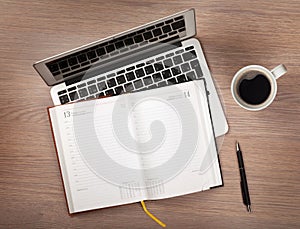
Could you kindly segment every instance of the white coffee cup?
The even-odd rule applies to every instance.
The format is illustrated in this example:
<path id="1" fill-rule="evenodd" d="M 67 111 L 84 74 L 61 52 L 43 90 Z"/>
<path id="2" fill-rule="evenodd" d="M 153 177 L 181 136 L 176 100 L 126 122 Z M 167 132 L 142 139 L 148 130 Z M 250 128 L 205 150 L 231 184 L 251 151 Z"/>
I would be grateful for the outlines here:
<path id="1" fill-rule="evenodd" d="M 252 111 L 256 111 L 264 109 L 270 105 L 273 101 L 274 100 L 277 93 L 277 82 L 276 80 L 287 72 L 287 71 L 286 67 L 282 64 L 280 64 L 272 70 L 271 71 L 262 66 L 258 65 L 251 65 L 244 67 L 238 71 L 235 75 L 232 80 L 231 87 L 231 92 L 234 99 L 237 104 L 243 108 Z M 270 90 L 269 96 L 263 102 L 259 104 L 252 104 L 248 103 L 243 99 L 241 97 L 239 93 L 239 90 L 240 84 L 244 79 L 251 80 L 251 79 L 256 77 L 259 73 L 260 74 L 267 78 L 270 84 L 271 89 Z"/>

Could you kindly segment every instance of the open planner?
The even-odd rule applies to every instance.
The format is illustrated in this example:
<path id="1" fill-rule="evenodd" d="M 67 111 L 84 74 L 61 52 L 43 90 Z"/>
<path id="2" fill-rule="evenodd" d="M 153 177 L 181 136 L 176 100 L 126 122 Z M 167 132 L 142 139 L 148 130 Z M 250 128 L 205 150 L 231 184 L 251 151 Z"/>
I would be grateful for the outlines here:
<path id="1" fill-rule="evenodd" d="M 48 108 L 54 138 L 67 200 L 69 212 L 72 213 L 148 200 L 153 200 L 178 196 L 209 189 L 223 184 L 212 122 L 209 108 L 208 93 L 204 79 L 198 80 L 155 89 L 63 105 Z"/>

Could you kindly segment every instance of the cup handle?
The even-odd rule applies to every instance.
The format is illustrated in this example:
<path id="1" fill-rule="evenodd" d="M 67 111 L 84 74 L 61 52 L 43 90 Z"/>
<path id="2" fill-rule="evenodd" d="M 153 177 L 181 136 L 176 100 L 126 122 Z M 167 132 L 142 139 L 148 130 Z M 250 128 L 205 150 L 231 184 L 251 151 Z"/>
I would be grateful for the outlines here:
<path id="1" fill-rule="evenodd" d="M 282 76 L 287 72 L 287 67 L 286 69 L 285 65 L 281 64 L 279 65 L 273 69 L 271 71 L 274 76 L 276 80 Z"/>

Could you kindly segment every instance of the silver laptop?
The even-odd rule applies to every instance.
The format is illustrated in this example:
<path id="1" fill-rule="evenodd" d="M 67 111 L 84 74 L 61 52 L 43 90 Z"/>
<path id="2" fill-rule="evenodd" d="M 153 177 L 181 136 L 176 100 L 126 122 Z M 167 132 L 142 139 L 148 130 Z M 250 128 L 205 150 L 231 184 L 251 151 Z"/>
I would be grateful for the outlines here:
<path id="1" fill-rule="evenodd" d="M 227 122 L 215 87 L 199 41 L 192 37 L 196 35 L 195 13 L 194 9 L 190 9 L 109 37 L 54 56 L 34 63 L 34 67 L 46 83 L 47 85 L 52 86 L 51 91 L 52 100 L 55 105 L 107 96 L 113 96 L 128 92 L 151 89 L 185 82 L 201 78 L 205 78 L 209 94 L 209 100 L 213 123 L 216 137 L 225 134 L 228 130 Z"/>

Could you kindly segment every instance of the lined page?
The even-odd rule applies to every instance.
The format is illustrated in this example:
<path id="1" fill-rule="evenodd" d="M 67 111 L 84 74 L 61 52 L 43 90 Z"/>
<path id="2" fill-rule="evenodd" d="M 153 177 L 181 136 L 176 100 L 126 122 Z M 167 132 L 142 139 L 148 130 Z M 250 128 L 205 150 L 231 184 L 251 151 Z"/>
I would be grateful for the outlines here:
<path id="1" fill-rule="evenodd" d="M 128 180 L 126 174 L 121 174 L 116 171 L 110 171 L 114 168 L 104 167 L 108 165 L 97 158 L 102 154 L 96 149 L 98 140 L 102 145 L 108 157 L 113 159 L 118 158 L 120 162 L 124 161 L 126 166 L 136 169 L 137 173 L 141 172 L 137 154 L 131 154 L 125 151 L 119 144 L 115 138 L 111 126 L 111 120 L 114 98 L 102 100 L 98 100 L 66 105 L 50 109 L 51 118 L 56 120 L 53 124 L 55 127 L 55 132 L 60 131 L 55 136 L 58 147 L 58 152 L 61 163 L 62 171 L 67 171 L 63 176 L 65 183 L 68 200 L 69 207 L 71 213 L 81 211 L 135 202 L 145 199 L 144 191 L 136 188 L 142 185 L 136 180 Z M 113 173 L 121 178 L 120 183 L 105 176 L 105 172 L 101 173 L 103 169 L 108 173 Z M 94 167 L 104 168 L 98 172 Z M 90 153 L 86 158 L 85 152 Z M 95 163 L 90 163 L 93 158 Z"/>
<path id="2" fill-rule="evenodd" d="M 222 185 L 222 181 L 218 157 L 210 114 L 209 110 L 209 106 L 206 95 L 206 90 L 204 81 L 200 80 L 201 81 L 194 81 L 187 84 L 188 96 L 183 99 L 188 100 L 193 106 L 197 119 L 197 144 L 194 153 L 190 153 L 190 161 L 180 170 L 174 170 L 174 176 L 167 180 L 162 180 L 162 175 L 150 172 L 146 177 L 150 177 L 149 182 L 153 183 L 152 187 L 148 187 L 147 195 L 148 199 L 156 199 L 167 198 L 191 193 L 206 190 L 212 187 Z M 170 146 L 174 146 L 175 150 L 178 145 L 175 140 L 170 142 Z M 168 170 L 173 170 L 172 165 L 164 164 L 168 166 Z M 186 152 L 188 155 L 190 149 L 187 144 L 186 148 Z M 192 130 L 190 133 L 184 133 L 189 135 L 196 134 Z M 181 97 L 178 102 L 183 102 Z M 193 138 L 193 136 L 188 136 L 188 138 Z M 187 113 L 184 117 L 188 117 Z M 190 122 L 194 122 L 191 118 Z M 180 156 L 177 160 L 181 160 Z"/>

